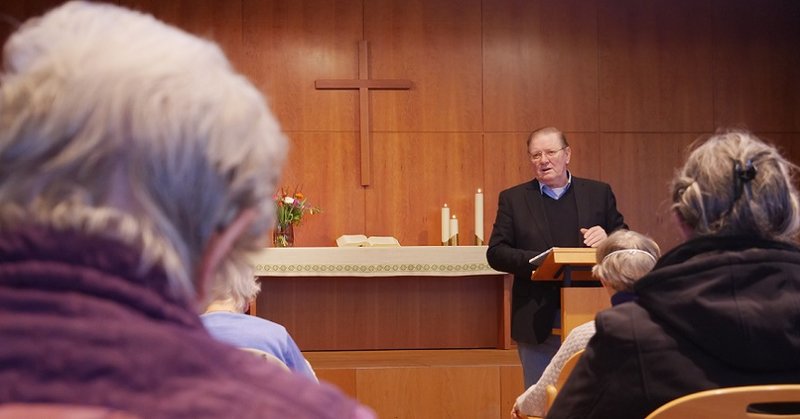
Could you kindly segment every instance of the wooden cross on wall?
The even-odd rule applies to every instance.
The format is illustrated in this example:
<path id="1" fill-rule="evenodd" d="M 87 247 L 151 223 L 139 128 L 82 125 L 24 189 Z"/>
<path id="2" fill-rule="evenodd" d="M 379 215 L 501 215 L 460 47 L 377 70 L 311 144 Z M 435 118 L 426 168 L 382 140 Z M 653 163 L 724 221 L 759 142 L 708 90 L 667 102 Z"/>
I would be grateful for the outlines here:
<path id="1" fill-rule="evenodd" d="M 395 79 L 369 79 L 368 52 L 368 42 L 363 40 L 359 42 L 359 61 L 358 79 L 337 79 L 315 80 L 315 89 L 359 89 L 360 161 L 361 182 L 362 186 L 369 186 L 371 178 L 371 136 L 369 112 L 369 90 L 407 90 L 411 88 L 413 83 L 409 80 Z"/>

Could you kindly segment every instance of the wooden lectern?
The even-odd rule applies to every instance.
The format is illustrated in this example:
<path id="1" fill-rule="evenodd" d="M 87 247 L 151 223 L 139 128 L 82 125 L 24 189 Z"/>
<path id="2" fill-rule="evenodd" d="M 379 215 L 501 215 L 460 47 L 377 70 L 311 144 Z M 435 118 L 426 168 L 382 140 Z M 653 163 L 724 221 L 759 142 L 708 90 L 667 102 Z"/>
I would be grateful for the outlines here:
<path id="1" fill-rule="evenodd" d="M 573 282 L 587 281 L 594 280 L 591 276 L 591 268 L 596 262 L 596 248 L 563 248 L 553 247 L 539 266 L 532 274 L 532 281 L 558 281 L 562 282 L 561 297 L 561 338 L 562 342 L 573 328 L 594 318 L 597 312 L 610 307 L 610 298 L 606 290 L 602 287 L 573 287 Z"/>

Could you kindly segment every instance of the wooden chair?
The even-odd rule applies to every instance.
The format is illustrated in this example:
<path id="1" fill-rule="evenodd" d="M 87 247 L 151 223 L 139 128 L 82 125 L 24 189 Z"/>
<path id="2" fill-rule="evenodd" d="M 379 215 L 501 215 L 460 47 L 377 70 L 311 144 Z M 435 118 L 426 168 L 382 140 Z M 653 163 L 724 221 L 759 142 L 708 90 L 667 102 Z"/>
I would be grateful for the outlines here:
<path id="1" fill-rule="evenodd" d="M 546 388 L 546 393 L 545 416 L 551 407 L 557 395 L 559 389 L 563 387 L 569 376 L 585 350 L 581 350 L 576 352 L 568 358 L 561 370 L 557 379 L 555 385 L 548 385 Z M 543 419 L 539 416 L 517 415 L 518 418 L 525 419 Z"/>
<path id="2" fill-rule="evenodd" d="M 568 358 L 559 374 L 555 385 L 548 385 L 546 389 L 546 401 L 545 412 L 549 411 L 557 395 L 559 389 L 563 388 L 563 387 L 572 371 L 585 350 L 581 350 L 576 352 Z"/>
<path id="3" fill-rule="evenodd" d="M 800 384 L 787 384 L 785 385 L 763 385 L 723 388 L 703 391 L 684 396 L 667 403 L 648 415 L 646 419 L 680 419 L 684 418 L 701 419 L 723 418 L 730 419 L 765 419 L 770 418 L 779 419 L 800 419 L 800 414 L 776 414 L 754 413 L 748 412 L 748 407 L 753 404 L 771 403 L 800 402 Z"/>
<path id="4" fill-rule="evenodd" d="M 0 405 L 0 419 L 114 419 L 141 419 L 141 417 L 128 412 L 121 411 L 99 406 L 61 404 L 39 403 L 10 403 Z"/>

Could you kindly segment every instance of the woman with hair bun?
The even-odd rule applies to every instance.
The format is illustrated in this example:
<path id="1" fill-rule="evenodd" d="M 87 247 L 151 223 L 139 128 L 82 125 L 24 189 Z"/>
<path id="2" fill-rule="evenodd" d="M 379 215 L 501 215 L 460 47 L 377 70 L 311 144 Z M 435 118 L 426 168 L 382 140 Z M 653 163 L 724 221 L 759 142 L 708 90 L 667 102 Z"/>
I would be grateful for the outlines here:
<path id="1" fill-rule="evenodd" d="M 652 271 L 634 285 L 638 300 L 600 313 L 596 318 L 596 333 L 547 416 L 551 418 L 643 418 L 663 404 L 690 393 L 723 387 L 800 382 L 800 251 L 796 242 L 800 221 L 797 190 L 792 176 L 797 168 L 772 147 L 748 132 L 732 131 L 714 135 L 694 149 L 672 182 L 672 208 L 685 241 L 663 256 Z"/>

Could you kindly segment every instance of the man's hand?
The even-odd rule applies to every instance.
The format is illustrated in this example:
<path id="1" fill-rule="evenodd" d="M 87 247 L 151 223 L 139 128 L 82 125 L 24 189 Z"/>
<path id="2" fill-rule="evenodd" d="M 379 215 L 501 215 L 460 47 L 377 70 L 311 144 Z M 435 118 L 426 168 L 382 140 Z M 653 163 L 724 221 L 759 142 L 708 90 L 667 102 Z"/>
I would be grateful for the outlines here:
<path id="1" fill-rule="evenodd" d="M 585 228 L 581 228 L 580 231 L 583 236 L 584 240 L 584 244 L 588 246 L 593 248 L 598 246 L 601 241 L 608 237 L 605 231 L 602 227 L 596 225 L 587 229 Z"/>

